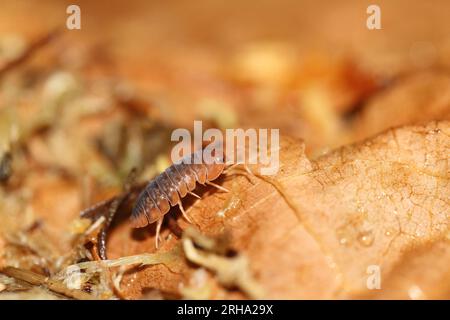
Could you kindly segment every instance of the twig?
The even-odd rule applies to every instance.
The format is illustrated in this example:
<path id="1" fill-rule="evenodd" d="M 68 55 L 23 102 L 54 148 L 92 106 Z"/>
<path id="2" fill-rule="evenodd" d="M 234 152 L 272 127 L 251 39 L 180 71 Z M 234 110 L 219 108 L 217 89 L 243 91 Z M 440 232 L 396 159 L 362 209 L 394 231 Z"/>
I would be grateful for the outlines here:
<path id="1" fill-rule="evenodd" d="M 17 57 L 7 62 L 2 66 L 0 66 L 0 79 L 8 72 L 21 64 L 30 58 L 36 51 L 45 46 L 53 40 L 54 40 L 59 33 L 59 29 L 57 29 L 52 31 L 41 37 L 29 45 L 27 49 L 21 54 Z"/>
<path id="2" fill-rule="evenodd" d="M 96 298 L 91 295 L 83 291 L 68 288 L 61 282 L 27 270 L 13 267 L 5 267 L 4 269 L 0 270 L 0 272 L 8 276 L 28 283 L 37 286 L 44 286 L 50 290 L 68 297 L 83 300 L 93 300 Z"/>
<path id="3" fill-rule="evenodd" d="M 136 177 L 136 170 L 137 169 L 133 168 L 127 177 L 124 183 L 123 189 L 124 192 L 115 199 L 113 201 L 111 205 L 108 209 L 108 212 L 105 218 L 106 220 L 102 228 L 99 233 L 97 246 L 99 255 L 102 260 L 107 260 L 106 245 L 106 240 L 109 228 L 120 206 L 127 200 L 131 193 L 132 189 L 132 184 Z"/>

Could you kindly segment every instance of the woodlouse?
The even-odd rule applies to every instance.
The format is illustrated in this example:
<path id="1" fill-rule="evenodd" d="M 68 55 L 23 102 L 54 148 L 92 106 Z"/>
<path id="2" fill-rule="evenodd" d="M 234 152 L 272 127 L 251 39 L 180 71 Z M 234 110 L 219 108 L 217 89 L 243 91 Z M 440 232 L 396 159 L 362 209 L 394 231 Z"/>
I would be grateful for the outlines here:
<path id="1" fill-rule="evenodd" d="M 96 243 L 98 257 L 103 260 L 107 259 L 106 250 L 106 240 L 109 228 L 119 208 L 128 202 L 138 190 L 142 190 L 135 201 L 131 218 L 131 225 L 137 228 L 146 226 L 155 222 L 157 223 L 155 242 L 158 248 L 159 234 L 163 219 L 165 214 L 167 214 L 172 206 L 179 205 L 181 211 L 186 219 L 190 221 L 182 205 L 181 201 L 188 193 L 200 199 L 200 197 L 191 191 L 195 189 L 197 183 L 204 185 L 209 184 L 223 191 L 228 192 L 228 190 L 210 181 L 217 179 L 222 173 L 227 173 L 234 167 L 238 165 L 242 165 L 248 175 L 255 176 L 245 163 L 225 164 L 225 157 L 213 157 L 211 164 L 203 163 L 202 158 L 203 149 L 181 159 L 180 163 L 175 163 L 148 183 L 145 187 L 140 184 L 132 187 L 129 180 L 125 186 L 125 193 L 97 204 L 86 209 L 81 213 L 81 217 L 95 220 L 101 217 L 105 218 L 104 223 L 98 234 Z M 178 227 L 171 218 L 169 221 L 169 227 L 174 232 L 181 233 Z"/>
<path id="2" fill-rule="evenodd" d="M 204 185 L 208 184 L 224 191 L 228 190 L 216 184 L 211 182 L 219 177 L 223 172 L 226 166 L 223 157 L 214 156 L 211 163 L 204 163 L 202 156 L 204 150 L 199 150 L 189 155 L 185 156 L 180 162 L 175 163 L 169 167 L 163 172 L 150 181 L 138 197 L 131 216 L 132 226 L 136 228 L 144 227 L 148 225 L 156 222 L 156 247 L 158 247 L 159 235 L 160 229 L 163 221 L 164 215 L 168 213 L 171 207 L 178 205 L 184 217 L 190 222 L 190 220 L 185 211 L 181 201 L 187 194 L 191 194 L 199 198 L 199 196 L 192 192 L 196 187 L 197 183 Z"/>

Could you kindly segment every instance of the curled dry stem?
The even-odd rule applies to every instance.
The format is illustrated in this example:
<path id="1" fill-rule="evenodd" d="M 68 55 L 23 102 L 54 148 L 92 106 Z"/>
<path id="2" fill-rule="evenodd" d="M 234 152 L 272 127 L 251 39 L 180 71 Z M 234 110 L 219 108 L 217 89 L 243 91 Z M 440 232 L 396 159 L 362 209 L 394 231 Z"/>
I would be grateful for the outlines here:
<path id="1" fill-rule="evenodd" d="M 68 267 L 76 267 L 83 270 L 86 270 L 86 272 L 95 272 L 102 271 L 104 267 L 111 268 L 116 267 L 136 265 L 142 266 L 151 265 L 163 264 L 173 271 L 176 271 L 176 267 L 174 263 L 180 258 L 181 254 L 181 249 L 179 246 L 175 246 L 173 249 L 167 252 L 159 253 L 152 253 L 154 254 L 147 253 L 123 257 L 116 259 L 105 260 L 97 261 L 92 261 L 82 262 Z"/>
<path id="2" fill-rule="evenodd" d="M 241 254 L 233 257 L 227 257 L 223 256 L 203 250 L 197 249 L 194 244 L 195 234 L 191 232 L 187 234 L 194 235 L 193 239 L 185 233 L 182 240 L 184 252 L 188 260 L 213 271 L 217 276 L 218 281 L 223 285 L 227 287 L 237 287 L 240 289 L 252 299 L 260 299 L 264 297 L 264 291 L 260 284 L 255 280 L 250 271 L 247 257 Z M 212 243 L 204 240 L 205 236 L 201 234 L 201 237 L 198 237 L 201 243 L 208 245 Z"/>

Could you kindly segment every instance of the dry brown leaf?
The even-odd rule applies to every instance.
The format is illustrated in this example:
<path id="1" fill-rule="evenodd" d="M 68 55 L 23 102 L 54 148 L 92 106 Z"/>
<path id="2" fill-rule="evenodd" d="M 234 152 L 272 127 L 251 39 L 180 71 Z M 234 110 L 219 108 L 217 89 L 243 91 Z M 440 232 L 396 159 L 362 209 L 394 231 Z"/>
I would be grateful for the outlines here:
<path id="1" fill-rule="evenodd" d="M 390 88 L 375 95 L 371 98 L 358 119 L 356 123 L 356 131 L 357 139 L 365 138 L 378 133 L 395 126 L 426 123 L 427 121 L 450 119 L 450 75 L 447 71 L 435 72 L 428 72 L 418 73 L 399 79 Z"/>
<path id="2" fill-rule="evenodd" d="M 422 126 L 412 126 L 390 130 L 378 136 L 355 145 L 344 147 L 312 161 L 305 157 L 303 143 L 289 139 L 282 139 L 281 167 L 277 177 L 270 177 L 272 183 L 252 177 L 254 185 L 244 177 L 231 177 L 224 179 L 223 185 L 233 191 L 229 193 L 209 192 L 188 207 L 188 213 L 204 234 L 215 235 L 229 232 L 233 249 L 249 258 L 251 271 L 257 281 L 263 288 L 267 298 L 348 298 L 374 295 L 373 291 L 367 289 L 368 266 L 378 265 L 381 271 L 382 289 L 377 292 L 377 297 L 410 297 L 411 290 L 422 290 L 424 296 L 448 298 L 448 271 L 441 266 L 448 265 L 449 255 L 440 253 L 443 243 L 448 243 L 449 186 L 450 122 L 441 121 Z M 177 274 L 162 265 L 141 268 L 136 274 L 125 275 L 123 282 L 124 294 L 129 297 L 139 297 L 144 288 L 157 288 L 166 292 L 179 293 L 179 281 L 186 283 L 197 266 L 187 265 Z M 129 225 L 123 224 L 114 230 L 110 244 L 110 256 L 121 256 L 154 251 L 154 229 L 130 234 Z M 162 237 L 168 237 L 160 250 L 168 250 L 180 241 L 164 229 Z M 432 268 L 433 277 L 422 276 Z M 188 225 L 179 217 L 178 221 L 183 228 Z"/>

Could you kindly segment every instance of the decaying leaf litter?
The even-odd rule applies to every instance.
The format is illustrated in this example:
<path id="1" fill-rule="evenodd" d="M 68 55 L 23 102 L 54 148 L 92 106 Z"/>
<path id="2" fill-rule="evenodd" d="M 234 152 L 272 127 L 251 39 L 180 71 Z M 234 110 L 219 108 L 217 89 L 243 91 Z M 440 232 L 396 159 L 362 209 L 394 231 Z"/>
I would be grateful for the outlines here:
<path id="1" fill-rule="evenodd" d="M 151 95 L 142 95 L 129 81 L 110 75 L 105 65 L 102 78 L 96 74 L 98 66 L 86 58 L 81 64 L 42 63 L 42 57 L 53 56 L 64 62 L 64 52 L 56 40 L 10 69 L 2 78 L 1 105 L 2 168 L 0 247 L 3 273 L 0 277 L 2 296 L 14 297 L 125 299 L 146 297 L 146 291 L 153 290 L 158 298 L 384 298 L 449 298 L 448 253 L 449 172 L 448 168 L 449 140 L 449 98 L 448 71 L 419 73 L 394 82 L 386 89 L 372 84 L 366 94 L 369 102 L 350 124 L 343 121 L 349 101 L 331 106 L 320 97 L 324 93 L 354 90 L 345 86 L 318 88 L 302 79 L 301 109 L 292 111 L 305 125 L 295 130 L 286 118 L 277 125 L 294 137 L 303 136 L 306 142 L 284 135 L 280 152 L 282 166 L 277 176 L 268 178 L 237 176 L 223 177 L 220 182 L 232 192 L 227 194 L 201 189 L 202 200 L 187 199 L 187 209 L 195 224 L 187 224 L 175 209 L 171 214 L 183 232 L 179 236 L 166 224 L 163 229 L 162 249 L 154 250 L 154 228 L 132 231 L 126 221 L 134 199 L 133 195 L 112 206 L 118 212 L 108 240 L 108 261 L 99 263 L 95 246 L 107 218 L 80 219 L 78 215 L 85 207 L 127 192 L 127 176 L 137 167 L 136 188 L 169 165 L 170 132 L 181 124 L 167 116 L 167 104 Z M 380 265 L 384 286 L 390 290 L 375 293 L 366 289 L 368 265 Z M 252 120 L 234 99 L 235 106 L 224 108 L 229 121 L 221 126 L 244 124 L 252 127 Z M 410 113 L 388 126 L 385 121 L 371 122 L 373 112 L 399 114 L 405 107 Z M 211 127 L 220 123 L 222 108 L 211 102 L 205 104 Z M 223 81 L 234 93 L 248 98 L 240 76 Z M 305 113 L 305 105 L 322 106 L 322 114 Z M 262 127 L 268 122 L 262 112 L 253 122 Z M 335 72 L 338 80 L 347 73 Z M 340 70 L 341 61 L 331 67 Z M 407 101 L 409 93 L 417 97 Z M 262 81 L 260 74 L 252 81 Z M 318 131 L 322 140 L 316 141 Z"/>

